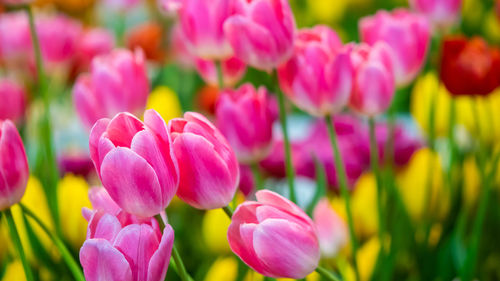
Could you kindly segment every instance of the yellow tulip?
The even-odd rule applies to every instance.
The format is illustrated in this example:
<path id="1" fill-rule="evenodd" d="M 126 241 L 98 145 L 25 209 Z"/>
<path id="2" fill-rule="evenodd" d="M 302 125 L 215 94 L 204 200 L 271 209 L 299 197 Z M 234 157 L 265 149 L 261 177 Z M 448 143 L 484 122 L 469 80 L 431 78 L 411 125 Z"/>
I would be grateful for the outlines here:
<path id="1" fill-rule="evenodd" d="M 202 223 L 202 233 L 207 246 L 211 251 L 218 253 L 226 253 L 230 252 L 229 245 L 227 241 L 227 230 L 230 224 L 230 220 L 227 216 L 222 209 L 213 209 L 215 210 L 210 210 L 205 213 Z"/>
<path id="2" fill-rule="evenodd" d="M 363 281 L 365 280 L 369 280 L 373 272 L 378 256 L 380 248 L 380 242 L 377 236 L 374 236 L 360 247 L 357 254 L 357 259 L 358 267 L 360 275 L 360 279 Z"/>
<path id="3" fill-rule="evenodd" d="M 25 281 L 26 279 L 23 267 L 21 261 L 17 260 L 14 260 L 7 265 L 5 273 L 1 281 Z"/>
<path id="4" fill-rule="evenodd" d="M 307 0 L 308 6 L 313 17 L 317 20 L 322 22 L 331 23 L 340 21 L 345 13 L 349 0 Z"/>
<path id="5" fill-rule="evenodd" d="M 155 109 L 163 118 L 167 122 L 171 119 L 183 116 L 182 115 L 182 110 L 180 102 L 176 93 L 169 88 L 164 86 L 160 86 L 153 90 L 149 96 L 147 104 L 147 109 Z"/>

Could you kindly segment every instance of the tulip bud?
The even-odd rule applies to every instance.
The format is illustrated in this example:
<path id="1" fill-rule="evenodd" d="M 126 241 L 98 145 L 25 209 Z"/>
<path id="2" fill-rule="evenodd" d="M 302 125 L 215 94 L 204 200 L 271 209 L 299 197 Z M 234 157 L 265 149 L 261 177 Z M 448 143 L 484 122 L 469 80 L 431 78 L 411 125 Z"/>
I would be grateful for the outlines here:
<path id="1" fill-rule="evenodd" d="M 348 240 L 348 230 L 345 221 L 333 210 L 327 198 L 323 198 L 316 206 L 313 213 L 313 217 L 318 233 L 318 237 L 322 254 L 327 258 L 331 258 L 335 257 L 341 248 L 347 244 Z"/>
<path id="2" fill-rule="evenodd" d="M 14 124 L 9 120 L 0 121 L 0 177 L 3 181 L 0 181 L 0 211 L 4 210 L 19 202 L 23 196 L 26 188 L 29 175 L 29 170 L 25 150 L 20 136 Z"/>
<path id="3" fill-rule="evenodd" d="M 253 67 L 261 70 L 270 71 L 283 63 L 289 59 L 293 53 L 295 30 L 295 22 L 292 11 L 287 0 L 239 0 L 239 10 L 238 14 L 231 17 L 224 23 L 224 31 L 234 51 L 236 57 Z"/>
<path id="4" fill-rule="evenodd" d="M 335 114 L 342 110 L 347 103 L 351 92 L 354 72 L 348 51 L 344 49 L 340 40 L 333 30 L 325 26 L 317 26 L 311 29 L 304 29 L 299 31 L 296 38 L 294 54 L 291 59 L 278 69 L 280 84 L 281 88 L 294 103 L 298 107 L 315 116 L 325 116 L 331 114 Z"/>
<path id="5" fill-rule="evenodd" d="M 266 190 L 256 192 L 257 201 L 247 201 L 237 207 L 228 230 L 228 240 L 232 251 L 254 270 L 263 275 L 275 278 L 287 278 L 302 279 L 317 268 L 320 257 L 319 243 L 313 221 L 297 206 L 287 199 L 273 192 Z"/>
<path id="6" fill-rule="evenodd" d="M 90 154 L 104 187 L 115 202 L 125 211 L 141 217 L 150 217 L 161 213 L 167 206 L 177 191 L 179 180 L 178 166 L 171 149 L 171 142 L 165 122 L 155 110 L 147 110 L 144 117 L 144 123 L 129 113 L 120 113 L 112 119 L 101 119 L 94 126 L 90 134 Z"/>
<path id="7" fill-rule="evenodd" d="M 23 88 L 11 79 L 5 78 L 4 79 L 0 78 L 0 100 L 2 101 L 0 104 L 0 120 L 10 119 L 15 122 L 23 118 L 25 111 L 26 94 Z"/>
<path id="8" fill-rule="evenodd" d="M 435 30 L 447 30 L 454 24 L 458 21 L 460 14 L 462 4 L 462 0 L 409 0 L 410 6 L 416 11 L 421 13 L 425 15 L 432 24 Z"/>
<path id="9" fill-rule="evenodd" d="M 180 118 L 172 119 L 169 123 L 169 130 L 171 134 L 173 143 L 173 149 L 179 165 L 180 177 L 180 182 L 179 189 L 177 193 L 178 197 L 195 208 L 204 209 L 211 209 L 220 208 L 228 205 L 231 201 L 236 191 L 239 181 L 239 168 L 236 156 L 224 137 L 221 133 L 213 124 L 200 114 L 192 112 L 184 113 L 184 118 Z"/>
<path id="10" fill-rule="evenodd" d="M 237 90 L 227 90 L 221 94 L 216 106 L 217 125 L 220 130 L 236 153 L 238 160 L 245 163 L 250 163 L 262 160 L 268 154 L 271 147 L 273 133 L 273 124 L 276 117 L 272 108 L 275 104 L 264 87 L 261 87 L 257 90 L 252 84 L 245 84 Z"/>
<path id="11" fill-rule="evenodd" d="M 246 72 L 246 65 L 240 60 L 232 56 L 231 58 L 221 61 L 221 65 L 223 78 L 223 82 L 225 87 L 231 87 L 238 83 L 242 79 Z M 216 65 L 213 61 L 198 59 L 196 59 L 196 68 L 201 77 L 204 79 L 207 84 L 211 85 L 218 86 L 218 81 Z"/>

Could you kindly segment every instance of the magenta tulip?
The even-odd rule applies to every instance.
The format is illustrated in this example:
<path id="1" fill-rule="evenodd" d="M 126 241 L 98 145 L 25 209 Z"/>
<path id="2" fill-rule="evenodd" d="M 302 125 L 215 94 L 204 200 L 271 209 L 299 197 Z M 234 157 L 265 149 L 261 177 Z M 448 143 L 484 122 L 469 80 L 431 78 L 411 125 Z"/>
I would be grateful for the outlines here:
<path id="1" fill-rule="evenodd" d="M 247 201 L 237 207 L 228 230 L 228 240 L 232 251 L 254 270 L 263 275 L 276 278 L 288 278 L 299 279 L 303 278 L 315 270 L 318 265 L 320 254 L 319 244 L 315 227 L 313 221 L 297 206 L 287 199 L 273 192 L 266 190 L 256 192 L 257 201 Z"/>
<path id="2" fill-rule="evenodd" d="M 354 73 L 353 68 L 348 51 L 343 47 L 341 42 L 335 32 L 328 27 L 324 26 L 317 26 L 311 29 L 304 29 L 299 31 L 297 35 L 294 54 L 290 60 L 280 67 L 278 71 L 281 88 L 294 103 L 298 107 L 315 116 L 324 116 L 340 112 L 348 102 L 352 87 L 353 77 Z"/>
<path id="3" fill-rule="evenodd" d="M 85 31 L 79 39 L 76 56 L 76 62 L 81 69 L 86 69 L 90 66 L 92 59 L 100 55 L 103 55 L 111 52 L 114 46 L 114 38 L 112 34 L 106 29 L 98 28 L 94 28 Z"/>
<path id="4" fill-rule="evenodd" d="M 23 196 L 26 188 L 29 175 L 29 171 L 27 159 L 23 143 L 19 134 L 14 124 L 9 120 L 0 121 L 0 202 L 0 211 L 6 209 L 19 202 Z"/>
<path id="5" fill-rule="evenodd" d="M 0 59 L 7 62 L 16 61 L 21 61 L 25 63 L 27 57 L 31 50 L 31 40 L 29 28 L 29 22 L 26 13 L 22 12 L 18 12 L 4 13 L 0 14 Z"/>
<path id="6" fill-rule="evenodd" d="M 26 102 L 26 94 L 24 89 L 17 83 L 11 79 L 5 78 L 0 78 L 0 100 L 3 102 L 0 102 L 0 120 L 10 119 L 16 122 L 24 117 Z"/>
<path id="7" fill-rule="evenodd" d="M 42 54 L 46 62 L 51 63 L 68 63 L 75 57 L 79 40 L 82 35 L 82 28 L 79 22 L 61 14 L 62 15 L 40 17 L 36 19 L 36 27 L 40 43 Z"/>
<path id="8" fill-rule="evenodd" d="M 409 84 L 416 76 L 421 69 L 425 60 L 430 44 L 430 28 L 427 20 L 423 15 L 415 14 L 403 9 L 398 9 L 391 12 L 383 11 L 379 11 L 373 16 L 363 18 L 360 22 L 360 33 L 363 42 L 373 45 L 378 41 L 385 41 L 393 51 L 392 62 L 397 86 L 404 86 Z"/>
<path id="9" fill-rule="evenodd" d="M 249 65 L 260 70 L 270 71 L 288 60 L 292 55 L 294 46 L 295 28 L 295 22 L 292 11 L 287 0 L 238 0 L 240 5 L 238 14 L 231 17 L 224 23 L 224 31 L 237 57 Z"/>
<path id="10" fill-rule="evenodd" d="M 345 221 L 334 211 L 327 198 L 323 198 L 316 206 L 313 213 L 313 217 L 318 233 L 318 237 L 322 255 L 327 258 L 332 258 L 336 256 L 339 251 L 348 243 L 348 230 Z"/>
<path id="11" fill-rule="evenodd" d="M 96 57 L 92 62 L 90 74 L 82 74 L 78 79 L 73 89 L 73 101 L 81 121 L 86 127 L 91 128 L 94 123 L 101 118 L 111 118 L 118 113 L 126 111 L 140 116 L 145 108 L 149 91 L 149 83 L 147 75 L 145 61 L 143 52 L 138 50 L 133 53 L 127 50 L 118 49 L 109 54 Z"/>
<path id="12" fill-rule="evenodd" d="M 101 119 L 94 126 L 90 134 L 90 154 L 104 187 L 108 192 L 113 200 L 125 211 L 141 217 L 150 217 L 161 213 L 167 206 L 177 191 L 179 180 L 179 172 L 176 159 L 173 155 L 170 136 L 168 133 L 166 124 L 157 112 L 153 110 L 147 110 L 144 116 L 144 123 L 129 113 L 120 113 L 112 119 Z"/>
<path id="13" fill-rule="evenodd" d="M 416 11 L 421 13 L 426 16 L 433 26 L 434 29 L 440 31 L 445 31 L 455 24 L 459 20 L 462 3 L 462 0 L 409 0 L 410 6 Z"/>
<path id="14" fill-rule="evenodd" d="M 242 79 L 246 72 L 246 65 L 240 60 L 234 57 L 221 61 L 221 65 L 223 77 L 223 82 L 225 87 L 231 87 L 238 83 Z M 201 77 L 205 80 L 206 83 L 211 85 L 218 86 L 218 81 L 216 65 L 213 61 L 198 59 L 196 61 L 196 68 Z"/>
<path id="15" fill-rule="evenodd" d="M 211 209 L 220 208 L 228 205 L 231 201 L 237 189 L 239 181 L 239 167 L 235 154 L 222 134 L 213 124 L 200 114 L 192 112 L 186 112 L 183 118 L 172 119 L 169 123 L 169 130 L 171 134 L 173 143 L 173 149 L 179 165 L 180 177 L 180 182 L 179 189 L 177 193 L 178 197 L 195 208 L 204 209 Z"/>
<path id="16" fill-rule="evenodd" d="M 251 84 L 245 84 L 237 90 L 227 90 L 222 93 L 217 102 L 216 107 L 217 126 L 233 148 L 239 161 L 245 163 L 253 163 L 261 160 L 268 155 L 272 143 L 273 129 L 273 124 L 276 118 L 273 108 L 275 104 L 264 87 L 257 89 Z"/>

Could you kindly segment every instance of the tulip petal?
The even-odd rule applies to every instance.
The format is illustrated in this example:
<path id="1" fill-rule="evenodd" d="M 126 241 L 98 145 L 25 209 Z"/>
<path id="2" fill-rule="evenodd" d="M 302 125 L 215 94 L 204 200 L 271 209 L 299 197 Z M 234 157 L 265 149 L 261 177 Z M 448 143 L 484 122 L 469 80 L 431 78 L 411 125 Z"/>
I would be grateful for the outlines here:
<path id="1" fill-rule="evenodd" d="M 285 210 L 294 214 L 312 224 L 312 220 L 307 216 L 302 209 L 301 209 L 295 204 L 289 200 L 282 196 L 274 192 L 267 190 L 259 190 L 256 194 L 257 201 L 263 204 L 268 204 L 277 208 Z"/>
<path id="2" fill-rule="evenodd" d="M 105 213 L 101 211 L 96 211 L 93 215 L 89 223 L 88 228 L 87 239 L 100 238 L 105 239 L 109 241 L 114 241 L 117 234 L 118 234 L 122 227 L 119 221 L 115 216 Z"/>
<path id="3" fill-rule="evenodd" d="M 104 118 L 97 121 L 92 128 L 90 133 L 89 140 L 89 144 L 90 156 L 93 162 L 97 172 L 99 174 L 102 159 L 104 156 L 99 155 L 99 145 L 101 138 L 101 136 L 105 133 L 109 123 L 110 119 Z"/>
<path id="4" fill-rule="evenodd" d="M 144 126 L 142 122 L 133 115 L 129 113 L 123 112 L 116 115 L 109 123 L 107 130 L 108 138 L 112 141 L 115 146 L 126 147 L 130 147 L 133 138 L 135 134 L 142 130 Z"/>
<path id="5" fill-rule="evenodd" d="M 174 241 L 174 232 L 171 226 L 167 224 L 164 229 L 158 249 L 153 255 L 149 263 L 147 281 L 157 281 L 164 280 L 168 269 L 169 262 L 171 257 L 171 253 Z"/>
<path id="6" fill-rule="evenodd" d="M 111 281 L 133 281 L 132 274 L 130 266 L 124 256 L 117 249 L 113 248 L 109 241 L 102 239 L 93 239 L 85 241 L 80 251 L 80 261 L 84 270 L 84 274 L 87 281 L 98 281 L 102 280 Z"/>

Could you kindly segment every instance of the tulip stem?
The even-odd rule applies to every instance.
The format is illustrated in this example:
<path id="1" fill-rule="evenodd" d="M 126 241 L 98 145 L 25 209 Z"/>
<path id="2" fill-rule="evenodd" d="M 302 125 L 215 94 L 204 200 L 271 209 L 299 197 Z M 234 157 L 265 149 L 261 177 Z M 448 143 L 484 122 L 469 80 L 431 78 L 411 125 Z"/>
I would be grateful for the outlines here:
<path id="1" fill-rule="evenodd" d="M 350 197 L 347 185 L 346 175 L 345 168 L 343 164 L 338 145 L 337 138 L 333 123 L 333 117 L 327 115 L 325 118 L 334 154 L 335 161 L 335 165 L 338 182 L 340 186 L 341 194 L 345 202 L 345 205 L 349 229 L 349 233 L 352 246 L 353 265 L 356 277 L 356 280 L 360 280 L 360 277 L 357 262 L 357 253 L 358 245 L 355 233 L 353 220 L 350 202 Z"/>
<path id="2" fill-rule="evenodd" d="M 274 70 L 273 75 L 273 79 L 274 81 L 276 94 L 278 95 L 279 107 L 279 115 L 283 136 L 285 152 L 285 158 L 286 172 L 289 188 L 289 197 L 292 202 L 296 203 L 295 184 L 295 174 L 292 162 L 292 154 L 291 150 L 289 137 L 287 124 L 287 120 L 284 95 L 279 85 L 278 79 L 278 75 L 276 70 Z"/>
<path id="3" fill-rule="evenodd" d="M 370 147 L 371 167 L 375 177 L 376 181 L 377 196 L 378 214 L 378 223 L 379 221 L 378 233 L 380 241 L 384 241 L 384 228 L 385 230 L 384 214 L 382 209 L 384 205 L 383 202 L 383 196 L 382 183 L 379 165 L 379 154 L 378 149 L 375 132 L 375 121 L 373 117 L 370 117 L 369 120 Z M 382 243 L 382 251 L 384 243 Z"/>
<path id="4" fill-rule="evenodd" d="M 252 171 L 253 176 L 255 180 L 256 189 L 259 190 L 264 188 L 263 186 L 263 182 L 259 167 L 257 162 L 253 162 L 250 166 Z"/>
<path id="5" fill-rule="evenodd" d="M 59 250 L 64 260 L 68 266 L 73 275 L 76 280 L 81 281 L 85 281 L 85 278 L 80 267 L 71 254 L 67 248 L 64 243 L 56 234 L 52 233 L 44 223 L 29 209 L 21 203 L 18 204 L 22 208 L 23 213 L 32 218 L 42 229 L 50 238 Z"/>
<path id="6" fill-rule="evenodd" d="M 184 281 L 190 281 L 194 280 L 192 278 L 187 271 L 177 248 L 174 243 L 172 251 L 172 256 L 176 265 L 177 270 L 177 274 L 178 272 L 180 278 Z"/>
<path id="7" fill-rule="evenodd" d="M 342 280 L 335 275 L 326 269 L 320 266 L 319 265 L 316 269 L 316 273 L 317 272 L 325 279 L 331 281 L 340 281 Z"/>
<path id="8" fill-rule="evenodd" d="M 226 206 L 222 208 L 223 210 L 230 219 L 232 218 L 234 212 L 233 212 L 232 208 L 228 205 L 229 206 Z"/>
<path id="9" fill-rule="evenodd" d="M 215 61 L 216 70 L 217 74 L 217 81 L 219 90 L 223 90 L 224 88 L 224 80 L 222 67 L 222 63 L 220 60 L 216 60 L 218 61 Z"/>
<path id="10" fill-rule="evenodd" d="M 13 243 L 15 247 L 18 252 L 21 262 L 23 266 L 26 278 L 27 281 L 32 281 L 34 280 L 32 271 L 26 257 L 20 238 L 19 234 L 15 225 L 11 210 L 7 208 L 4 212 L 10 232 L 11 238 Z"/>

